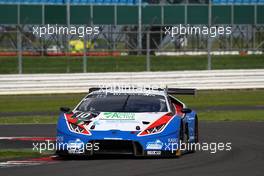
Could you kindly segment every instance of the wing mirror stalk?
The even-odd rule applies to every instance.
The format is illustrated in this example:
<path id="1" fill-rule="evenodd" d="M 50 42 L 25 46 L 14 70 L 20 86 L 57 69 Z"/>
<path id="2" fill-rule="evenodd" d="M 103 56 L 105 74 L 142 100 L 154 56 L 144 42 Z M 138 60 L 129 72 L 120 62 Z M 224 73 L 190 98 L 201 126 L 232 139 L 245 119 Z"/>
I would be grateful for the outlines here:
<path id="1" fill-rule="evenodd" d="M 192 110 L 188 108 L 184 108 L 180 111 L 183 113 L 188 113 L 192 112 Z"/>
<path id="2" fill-rule="evenodd" d="M 70 112 L 70 108 L 68 107 L 60 107 L 60 111 L 66 113 Z"/>

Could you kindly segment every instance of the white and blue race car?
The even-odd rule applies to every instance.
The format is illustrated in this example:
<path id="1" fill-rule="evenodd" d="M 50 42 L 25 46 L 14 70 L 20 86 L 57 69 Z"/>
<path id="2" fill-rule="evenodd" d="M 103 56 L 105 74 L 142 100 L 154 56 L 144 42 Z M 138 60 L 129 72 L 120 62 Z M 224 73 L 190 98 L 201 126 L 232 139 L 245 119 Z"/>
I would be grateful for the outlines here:
<path id="1" fill-rule="evenodd" d="M 194 151 L 187 147 L 198 142 L 198 121 L 197 114 L 192 110 L 187 108 L 186 105 L 172 95 L 183 94 L 195 94 L 195 89 L 178 89 L 172 88 L 135 91 L 130 89 L 117 92 L 117 91 L 110 89 L 91 88 L 89 93 L 72 111 L 68 108 L 61 108 L 62 113 L 60 115 L 57 126 L 57 137 L 56 144 L 57 148 L 56 153 L 61 156 L 76 155 L 87 155 L 89 156 L 101 154 L 128 154 L 136 156 L 179 156 L 184 153 Z"/>

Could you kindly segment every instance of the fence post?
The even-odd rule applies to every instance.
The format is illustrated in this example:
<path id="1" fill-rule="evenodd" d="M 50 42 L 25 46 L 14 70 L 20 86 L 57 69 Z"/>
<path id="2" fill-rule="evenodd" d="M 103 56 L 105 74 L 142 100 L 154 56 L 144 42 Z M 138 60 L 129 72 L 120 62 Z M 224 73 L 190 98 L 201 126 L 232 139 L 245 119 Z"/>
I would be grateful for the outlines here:
<path id="1" fill-rule="evenodd" d="M 138 55 L 141 55 L 142 54 L 141 50 L 142 52 L 142 7 L 141 9 L 142 5 L 142 0 L 139 0 L 138 5 Z"/>
<path id="2" fill-rule="evenodd" d="M 19 30 L 20 26 L 19 28 L 20 25 L 18 25 L 17 30 L 17 47 L 18 53 L 17 51 L 18 57 L 18 73 L 21 74 L 23 73 L 23 70 L 22 63 L 23 65 L 22 61 L 23 63 L 22 58 L 22 38 L 20 28 Z"/>
<path id="3" fill-rule="evenodd" d="M 208 50 L 208 64 L 207 69 L 210 70 L 211 70 L 211 52 L 212 42 L 210 34 L 208 34 L 207 44 Z M 210 28 L 212 24 L 211 25 L 212 15 L 212 7 L 211 0 L 209 0 L 208 7 L 208 27 Z"/>
<path id="4" fill-rule="evenodd" d="M 20 20 L 20 5 L 18 5 L 17 10 L 17 23 L 18 21 L 17 28 L 17 47 L 18 63 L 18 74 L 22 74 L 23 72 L 22 61 L 23 63 L 22 58 L 22 37 L 21 32 L 23 31 L 19 31 L 23 29 L 21 29 Z"/>
<path id="5" fill-rule="evenodd" d="M 83 43 L 84 43 L 83 58 L 83 73 L 86 73 L 87 71 L 87 54 L 86 56 L 87 49 L 86 48 L 87 44 L 87 40 L 86 35 L 84 35 L 84 39 Z"/>
<path id="6" fill-rule="evenodd" d="M 66 52 L 67 60 L 67 68 L 66 72 L 69 73 L 70 71 L 70 43 L 69 45 L 70 39 L 70 35 L 67 35 L 66 38 L 66 43 L 67 41 L 66 45 L 67 49 L 66 50 L 67 54 Z M 66 5 L 67 9 L 67 26 L 69 30 L 70 28 L 70 0 L 67 0 L 67 7 Z"/>
<path id="7" fill-rule="evenodd" d="M 150 34 L 148 30 L 147 33 L 147 39 L 146 46 L 147 44 L 146 48 L 147 50 L 146 55 L 146 71 L 150 71 Z"/>

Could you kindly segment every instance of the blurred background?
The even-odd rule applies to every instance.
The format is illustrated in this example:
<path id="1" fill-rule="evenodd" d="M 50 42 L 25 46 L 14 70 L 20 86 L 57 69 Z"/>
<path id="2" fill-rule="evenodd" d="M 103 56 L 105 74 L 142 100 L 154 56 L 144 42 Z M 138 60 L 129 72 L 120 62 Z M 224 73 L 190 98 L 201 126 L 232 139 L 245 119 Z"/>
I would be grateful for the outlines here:
<path id="1" fill-rule="evenodd" d="M 61 73 L 84 72 L 146 71 L 196 70 L 211 69 L 233 69 L 264 68 L 264 60 L 263 56 L 264 46 L 264 0 L 160 0 L 41 0 L 0 0 L 0 73 Z M 83 39 L 76 35 L 44 35 L 41 39 L 37 34 L 33 34 L 33 26 L 41 26 L 46 24 L 65 26 L 99 26 L 100 35 L 87 35 Z M 212 39 L 205 35 L 173 35 L 165 34 L 165 27 L 179 26 L 180 24 L 200 27 L 205 26 L 232 27 L 232 35 L 218 35 Z"/>

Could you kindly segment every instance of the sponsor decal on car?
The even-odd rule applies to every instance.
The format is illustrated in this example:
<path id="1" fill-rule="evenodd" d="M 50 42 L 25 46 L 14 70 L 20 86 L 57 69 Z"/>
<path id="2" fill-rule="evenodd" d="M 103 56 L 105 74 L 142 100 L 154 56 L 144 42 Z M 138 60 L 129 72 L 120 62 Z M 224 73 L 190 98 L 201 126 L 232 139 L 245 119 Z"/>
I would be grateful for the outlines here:
<path id="1" fill-rule="evenodd" d="M 83 154 L 85 150 L 85 148 L 84 143 L 79 139 L 75 139 L 77 140 L 70 140 L 67 145 L 67 149 L 69 153 L 74 154 Z"/>
<path id="2" fill-rule="evenodd" d="M 102 117 L 99 119 L 104 120 L 135 120 L 135 113 L 129 113 L 113 112 L 104 112 Z"/>
<path id="3" fill-rule="evenodd" d="M 64 141 L 64 137 L 62 136 L 57 136 L 56 139 L 57 142 L 63 142 Z"/>
<path id="4" fill-rule="evenodd" d="M 147 155 L 161 155 L 161 151 L 147 151 Z"/>
<path id="5" fill-rule="evenodd" d="M 157 140 L 153 142 L 148 142 L 146 146 L 146 149 L 161 150 L 163 146 L 163 143 L 159 140 Z"/>
<path id="6" fill-rule="evenodd" d="M 93 120 L 93 125 L 100 125 L 100 124 L 99 120 L 95 120 L 94 122 Z"/>

